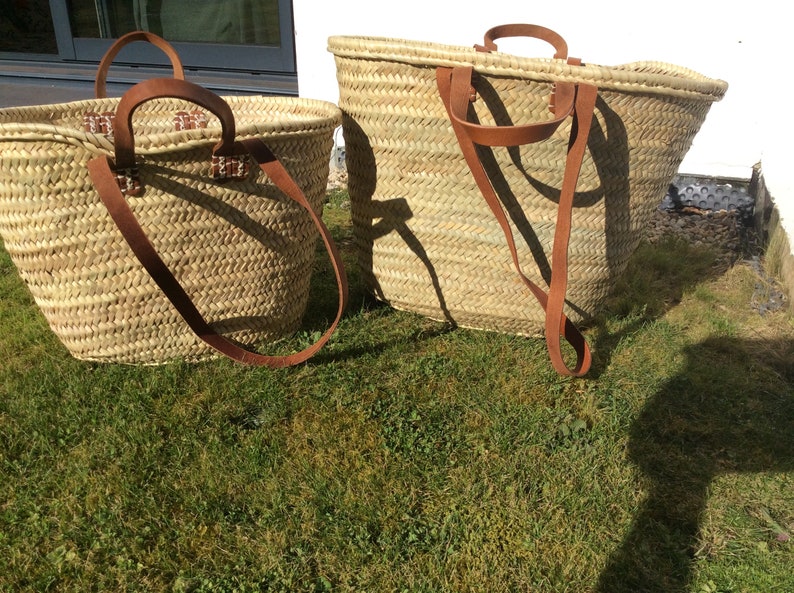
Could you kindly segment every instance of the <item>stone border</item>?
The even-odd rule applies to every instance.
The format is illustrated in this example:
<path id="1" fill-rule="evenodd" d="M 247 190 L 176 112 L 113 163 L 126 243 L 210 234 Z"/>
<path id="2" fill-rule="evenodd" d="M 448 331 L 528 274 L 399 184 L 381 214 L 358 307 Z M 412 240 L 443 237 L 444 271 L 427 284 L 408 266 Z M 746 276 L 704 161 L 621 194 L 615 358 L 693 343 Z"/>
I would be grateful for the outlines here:
<path id="1" fill-rule="evenodd" d="M 788 303 L 794 295 L 794 257 L 786 230 L 781 226 L 780 216 L 773 197 L 766 186 L 761 165 L 760 163 L 753 168 L 753 172 L 749 187 L 749 193 L 755 198 L 754 224 L 759 241 L 765 250 L 765 263 L 768 271 L 780 281 L 789 296 Z"/>

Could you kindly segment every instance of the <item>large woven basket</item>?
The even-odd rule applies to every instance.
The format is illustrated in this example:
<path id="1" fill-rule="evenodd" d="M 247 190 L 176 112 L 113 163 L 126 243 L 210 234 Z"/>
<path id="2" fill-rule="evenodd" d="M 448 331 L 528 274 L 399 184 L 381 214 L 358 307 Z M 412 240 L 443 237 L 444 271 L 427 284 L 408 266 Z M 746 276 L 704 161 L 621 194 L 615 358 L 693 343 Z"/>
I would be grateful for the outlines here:
<path id="1" fill-rule="evenodd" d="M 85 131 L 85 115 L 114 112 L 120 99 L 100 99 L 68 103 L 0 110 L 0 235 L 13 261 L 56 335 L 76 358 L 131 363 L 160 363 L 174 359 L 197 360 L 215 353 L 193 333 L 130 250 L 94 189 L 86 165 L 94 157 L 114 154 L 113 138 L 105 136 L 99 123 L 95 132 Z M 245 345 L 273 341 L 297 329 L 306 306 L 317 234 L 309 214 L 285 195 L 258 169 L 246 179 L 219 184 L 208 177 L 212 150 L 220 136 L 220 122 L 210 113 L 197 115 L 207 119 L 207 127 L 179 130 L 197 106 L 181 99 L 159 98 L 144 103 L 132 114 L 143 194 L 128 201 L 153 246 L 214 330 Z M 334 131 L 340 122 L 340 112 L 334 104 L 301 99 L 249 96 L 225 98 L 235 117 L 238 139 L 262 138 L 304 192 L 315 211 L 322 212 Z"/>
<path id="2" fill-rule="evenodd" d="M 336 57 L 355 237 L 364 278 L 374 295 L 393 306 L 468 327 L 534 336 L 543 334 L 544 310 L 524 294 L 522 284 L 512 267 L 503 232 L 482 197 L 459 146 L 437 86 L 436 68 L 472 65 L 477 77 L 478 98 L 471 106 L 482 125 L 516 125 L 550 120 L 549 97 L 554 82 L 586 83 L 599 87 L 595 114 L 575 196 L 570 241 L 566 313 L 572 321 L 584 321 L 598 312 L 639 241 L 645 228 L 713 102 L 722 98 L 728 84 L 670 64 L 643 62 L 614 67 L 568 64 L 564 59 L 533 59 L 432 43 L 383 38 L 336 36 L 329 38 L 329 49 Z M 570 117 L 548 140 L 524 146 L 479 151 L 483 163 L 513 226 L 524 271 L 537 285 L 548 285 L 557 205 L 571 130 Z"/>

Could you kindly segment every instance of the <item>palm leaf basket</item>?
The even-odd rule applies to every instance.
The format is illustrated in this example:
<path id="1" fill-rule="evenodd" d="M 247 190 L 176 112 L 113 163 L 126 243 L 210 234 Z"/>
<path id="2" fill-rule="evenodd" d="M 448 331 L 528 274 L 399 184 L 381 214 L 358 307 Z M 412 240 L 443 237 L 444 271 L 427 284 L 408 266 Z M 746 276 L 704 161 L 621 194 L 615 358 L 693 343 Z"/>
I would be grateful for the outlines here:
<path id="1" fill-rule="evenodd" d="M 725 94 L 728 84 L 671 64 L 642 62 L 613 67 L 568 64 L 564 59 L 535 59 L 427 42 L 371 37 L 333 36 L 327 45 L 335 58 L 342 111 L 354 229 L 359 261 L 369 291 L 392 306 L 462 326 L 532 336 L 544 334 L 544 310 L 526 294 L 513 268 L 503 232 L 482 197 L 459 146 L 436 83 L 436 69 L 472 65 L 477 81 L 477 99 L 470 105 L 471 119 L 487 126 L 509 126 L 550 120 L 549 97 L 554 83 L 569 82 L 595 85 L 599 91 L 574 200 L 570 238 L 566 314 L 574 323 L 588 320 L 601 309 L 617 277 L 622 274 L 646 227 L 712 105 Z M 506 148 L 478 148 L 481 161 L 513 227 L 524 272 L 540 287 L 550 283 L 552 242 L 571 126 L 570 118 L 546 141 Z"/>
<path id="2" fill-rule="evenodd" d="M 53 331 L 74 357 L 87 360 L 151 364 L 177 359 L 198 360 L 215 353 L 192 332 L 130 250 L 94 189 L 86 165 L 91 158 L 114 155 L 113 139 L 99 123 L 86 132 L 86 114 L 114 113 L 120 99 L 111 98 L 0 110 L 0 233 L 7 251 Z M 269 343 L 297 329 L 307 304 L 317 233 L 308 213 L 289 199 L 257 168 L 247 179 L 219 184 L 208 177 L 212 151 L 221 134 L 218 118 L 206 113 L 206 126 L 180 130 L 197 106 L 181 99 L 157 98 L 142 104 L 132 116 L 143 193 L 128 202 L 153 245 L 213 329 L 241 344 Z M 334 131 L 340 123 L 340 112 L 334 104 L 302 99 L 249 96 L 225 98 L 234 113 L 238 139 L 261 137 L 292 176 L 317 212 L 322 212 Z"/>

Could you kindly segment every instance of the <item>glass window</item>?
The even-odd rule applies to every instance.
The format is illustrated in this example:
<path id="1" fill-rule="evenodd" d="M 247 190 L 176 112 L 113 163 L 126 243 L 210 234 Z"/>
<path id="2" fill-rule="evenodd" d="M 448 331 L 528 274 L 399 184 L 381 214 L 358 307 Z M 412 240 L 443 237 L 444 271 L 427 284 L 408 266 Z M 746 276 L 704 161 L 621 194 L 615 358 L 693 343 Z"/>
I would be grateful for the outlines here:
<path id="1" fill-rule="evenodd" d="M 98 62 L 110 46 L 113 40 L 130 31 L 145 30 L 158 34 L 174 45 L 185 67 L 198 70 L 294 76 L 296 72 L 291 0 L 0 0 L 0 52 L 7 58 L 27 58 L 51 54 L 51 59 L 66 62 Z M 159 50 L 133 43 L 119 54 L 119 61 L 139 65 L 168 65 L 167 58 Z"/>
<path id="2" fill-rule="evenodd" d="M 69 14 L 73 35 L 77 37 L 100 38 L 115 38 L 134 30 L 146 30 L 162 36 L 172 42 L 188 42 L 276 46 L 280 45 L 279 9 L 278 0 L 219 0 L 215 1 L 185 0 L 72 0 L 69 4 Z"/>
<path id="3" fill-rule="evenodd" d="M 58 50 L 55 38 L 55 33 L 48 0 L 3 0 L 0 4 L 0 52 L 6 52 L 40 54 L 57 54 Z"/>

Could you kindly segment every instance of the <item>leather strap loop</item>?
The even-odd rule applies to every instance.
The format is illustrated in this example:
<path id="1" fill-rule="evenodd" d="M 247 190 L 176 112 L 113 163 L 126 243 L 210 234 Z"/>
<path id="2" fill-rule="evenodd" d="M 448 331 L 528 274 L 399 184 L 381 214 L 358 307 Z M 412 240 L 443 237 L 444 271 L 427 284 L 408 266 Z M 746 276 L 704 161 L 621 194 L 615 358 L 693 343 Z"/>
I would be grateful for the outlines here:
<path id="1" fill-rule="evenodd" d="M 164 96 L 174 96 L 191 99 L 198 97 L 200 104 L 221 117 L 224 137 L 220 145 L 229 144 L 251 155 L 274 184 L 309 213 L 330 257 L 339 290 L 339 304 L 335 319 L 318 341 L 301 351 L 286 356 L 270 356 L 246 350 L 212 329 L 155 249 L 127 203 L 116 181 L 109 157 L 101 156 L 88 162 L 88 169 L 95 188 L 111 216 L 135 255 L 188 325 L 201 340 L 222 354 L 241 363 L 276 368 L 302 363 L 318 352 L 328 341 L 337 328 L 346 307 L 348 296 L 348 283 L 341 256 L 327 228 L 295 181 L 261 139 L 255 138 L 234 142 L 234 117 L 227 103 L 213 93 L 190 83 L 171 79 L 157 79 L 136 85 L 121 101 L 130 106 L 123 119 L 126 123 L 135 107 L 148 98 L 155 98 L 151 93 L 164 92 Z M 132 130 L 127 130 L 130 146 L 132 142 Z M 191 87 L 189 94 L 181 92 Z M 117 166 L 119 160 L 117 144 Z"/>
<path id="2" fill-rule="evenodd" d="M 232 110 L 224 100 L 214 93 L 198 85 L 182 80 L 167 78 L 155 78 L 139 83 L 128 90 L 121 99 L 116 110 L 115 142 L 115 168 L 120 169 L 134 167 L 135 157 L 132 118 L 135 109 L 147 101 L 157 98 L 166 97 L 183 99 L 204 107 L 219 118 L 221 125 L 221 141 L 213 148 L 213 155 L 230 156 L 246 152 L 235 140 L 235 122 Z"/>
<path id="3" fill-rule="evenodd" d="M 563 362 L 562 357 L 552 356 L 552 364 L 558 372 L 578 376 L 585 374 L 589 369 L 591 362 L 590 350 L 583 336 L 564 315 L 563 310 L 568 280 L 568 250 L 572 224 L 573 203 L 580 170 L 587 147 L 588 138 L 597 98 L 597 88 L 591 85 L 582 84 L 577 87 L 576 104 L 559 203 L 552 253 L 552 270 L 546 318 L 545 334 L 549 352 L 560 352 L 560 337 L 563 336 L 573 346 L 577 353 L 577 366 L 572 370 Z"/>
<path id="4" fill-rule="evenodd" d="M 568 116 L 573 112 L 575 96 L 575 85 L 571 83 L 557 83 L 555 91 L 554 118 L 545 122 L 511 126 L 485 126 L 468 122 L 467 115 L 470 101 L 469 96 L 473 81 L 473 68 L 469 66 L 454 68 L 456 75 L 452 81 L 450 117 L 456 125 L 464 129 L 472 142 L 485 146 L 519 146 L 544 140 L 550 137 Z"/>
<path id="5" fill-rule="evenodd" d="M 485 200 L 498 222 L 506 238 L 514 266 L 519 276 L 546 312 L 545 333 L 548 350 L 554 368 L 561 374 L 579 376 L 586 374 L 591 364 L 591 353 L 585 338 L 563 312 L 567 282 L 567 252 L 571 228 L 573 200 L 582 160 L 586 150 L 589 131 L 597 96 L 597 89 L 590 85 L 576 85 L 574 100 L 574 118 L 561 193 L 552 254 L 552 277 L 549 294 L 532 282 L 522 271 L 513 234 L 505 212 L 476 151 L 475 144 L 479 143 L 471 133 L 472 127 L 461 124 L 461 109 L 467 104 L 472 72 L 471 67 L 437 68 L 437 86 L 448 113 L 460 147 L 475 180 Z M 487 139 L 491 146 L 514 146 L 515 137 L 507 132 L 508 127 L 495 127 Z M 561 336 L 575 349 L 577 360 L 573 368 L 567 365 L 562 354 L 560 338 Z M 550 136 L 545 129 L 534 136 L 530 133 L 524 135 L 530 143 Z M 524 127 L 545 126 L 545 122 Z M 499 140 L 502 131 L 504 140 Z"/>
<path id="6" fill-rule="evenodd" d="M 119 38 L 112 44 L 103 57 L 99 65 L 95 81 L 95 98 L 103 98 L 107 97 L 106 90 L 106 81 L 109 70 L 111 64 L 122 48 L 136 41 L 145 41 L 154 45 L 163 51 L 169 59 L 172 65 L 174 73 L 174 78 L 180 79 L 184 79 L 184 70 L 180 59 L 177 53 L 173 47 L 161 37 L 149 32 L 143 31 L 134 31 Z"/>
<path id="7" fill-rule="evenodd" d="M 481 51 L 497 51 L 495 40 L 502 38 L 517 37 L 530 37 L 539 39 L 548 43 L 554 47 L 555 51 L 554 58 L 561 59 L 566 59 L 568 56 L 568 49 L 566 41 L 559 34 L 552 30 L 541 26 L 529 24 L 507 24 L 494 27 L 490 29 L 485 33 L 484 40 L 484 46 L 474 46 Z"/>
<path id="8" fill-rule="evenodd" d="M 555 50 L 554 59 L 566 59 L 569 65 L 581 65 L 581 59 L 569 57 L 567 43 L 562 36 L 550 29 L 538 25 L 528 24 L 508 24 L 494 27 L 487 31 L 484 36 L 484 45 L 475 44 L 475 50 L 483 52 L 499 51 L 494 41 L 497 39 L 511 37 L 528 37 L 538 39 L 552 45 Z M 553 90 L 549 99 L 549 107 L 550 111 L 560 117 L 566 117 L 562 109 L 557 109 L 558 96 L 562 96 L 563 104 L 565 111 L 572 103 L 573 91 L 573 85 L 558 82 L 553 85 Z"/>

